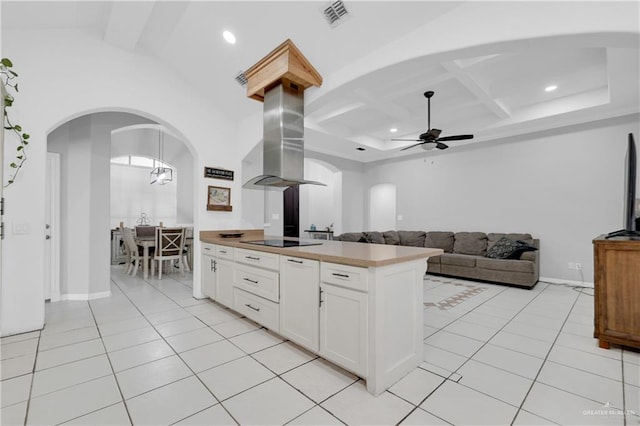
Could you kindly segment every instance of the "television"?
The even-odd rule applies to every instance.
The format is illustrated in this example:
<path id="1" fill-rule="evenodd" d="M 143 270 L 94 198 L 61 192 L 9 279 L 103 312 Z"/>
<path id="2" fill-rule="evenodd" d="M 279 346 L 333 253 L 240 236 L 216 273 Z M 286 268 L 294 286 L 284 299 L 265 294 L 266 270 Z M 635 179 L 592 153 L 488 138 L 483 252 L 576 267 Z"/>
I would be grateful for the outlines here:
<path id="1" fill-rule="evenodd" d="M 633 134 L 629 132 L 628 139 L 628 143 L 627 154 L 625 163 L 626 167 L 625 169 L 624 218 L 624 229 L 612 232 L 607 234 L 606 238 L 623 236 L 628 237 L 640 237 L 640 232 L 636 227 L 636 190 L 637 168 L 637 152 Z"/>

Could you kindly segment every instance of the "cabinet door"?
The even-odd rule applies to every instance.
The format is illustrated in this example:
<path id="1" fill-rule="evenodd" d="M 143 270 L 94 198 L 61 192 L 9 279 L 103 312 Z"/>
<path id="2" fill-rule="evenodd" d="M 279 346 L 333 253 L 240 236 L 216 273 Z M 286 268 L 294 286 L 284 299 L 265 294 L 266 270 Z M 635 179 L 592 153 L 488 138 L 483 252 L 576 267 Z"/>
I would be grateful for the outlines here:
<path id="1" fill-rule="evenodd" d="M 203 294 L 212 299 L 216 300 L 216 259 L 212 256 L 201 254 L 201 265 L 202 270 L 201 277 L 201 290 Z"/>
<path id="2" fill-rule="evenodd" d="M 225 306 L 233 308 L 233 301 L 234 265 L 231 261 L 220 259 L 216 259 L 216 300 Z"/>
<path id="3" fill-rule="evenodd" d="M 363 377 L 367 376 L 367 355 L 368 325 L 367 294 L 360 292 L 322 283 L 320 297 L 320 355 L 325 358 Z"/>
<path id="4" fill-rule="evenodd" d="M 319 344 L 319 262 L 313 260 L 281 256 L 280 265 L 280 334 L 294 342 L 317 353 Z"/>

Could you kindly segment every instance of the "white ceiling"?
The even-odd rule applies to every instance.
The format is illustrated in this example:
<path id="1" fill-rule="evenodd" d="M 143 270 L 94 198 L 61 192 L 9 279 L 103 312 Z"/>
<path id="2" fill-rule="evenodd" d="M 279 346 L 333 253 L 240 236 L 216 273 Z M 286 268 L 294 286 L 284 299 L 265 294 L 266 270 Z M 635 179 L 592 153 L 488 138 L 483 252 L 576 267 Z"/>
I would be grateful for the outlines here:
<path id="1" fill-rule="evenodd" d="M 473 132 L 474 140 L 449 143 L 453 151 L 456 146 L 580 122 L 607 117 L 638 112 L 638 49 L 611 49 L 602 44 L 593 48 L 559 47 L 483 55 L 438 59 L 423 57 L 381 69 L 325 94 L 306 106 L 307 149 L 366 162 L 402 155 L 423 155 L 421 148 L 399 152 L 411 142 L 391 142 L 390 137 L 413 138 L 427 129 L 425 90 L 433 90 L 431 118 L 432 127 L 443 129 L 442 136 Z M 32 29 L 76 28 L 101 37 L 107 42 L 126 50 L 155 57 L 165 66 L 170 67 L 235 119 L 261 111 L 261 103 L 246 98 L 244 89 L 234 81 L 235 75 L 251 66 L 285 39 L 291 38 L 322 76 L 330 76 L 358 60 L 420 27 L 436 21 L 460 6 L 462 2 L 410 1 L 365 2 L 346 0 L 350 18 L 334 29 L 328 25 L 321 12 L 328 2 L 214 1 L 141 1 L 102 2 L 90 1 L 2 2 L 3 28 Z M 227 28 L 238 37 L 235 45 L 228 45 L 220 35 Z M 627 90 L 628 96 L 611 96 L 612 83 Z M 559 86 L 555 92 L 545 93 L 544 87 L 551 84 Z M 363 153 L 355 151 L 356 146 L 367 148 Z M 397 134 L 389 133 L 392 127 L 398 128 Z"/>

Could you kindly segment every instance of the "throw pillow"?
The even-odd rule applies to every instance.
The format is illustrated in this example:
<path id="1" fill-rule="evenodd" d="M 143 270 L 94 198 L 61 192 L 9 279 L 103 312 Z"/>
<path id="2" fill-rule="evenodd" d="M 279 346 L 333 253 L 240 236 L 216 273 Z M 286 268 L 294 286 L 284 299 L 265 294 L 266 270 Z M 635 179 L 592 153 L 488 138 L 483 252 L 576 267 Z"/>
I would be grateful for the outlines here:
<path id="1" fill-rule="evenodd" d="M 526 242 L 521 240 L 517 240 L 516 243 L 517 247 L 515 251 L 507 258 L 510 259 L 520 259 L 521 254 L 524 252 L 530 251 L 534 251 L 538 250 L 538 248 L 529 244 Z"/>
<path id="2" fill-rule="evenodd" d="M 486 253 L 485 256 L 489 258 L 500 259 L 506 259 L 513 255 L 518 249 L 520 245 L 518 242 L 505 237 L 501 237 Z"/>
<path id="3" fill-rule="evenodd" d="M 370 243 L 371 241 L 364 235 L 356 242 L 363 243 Z"/>

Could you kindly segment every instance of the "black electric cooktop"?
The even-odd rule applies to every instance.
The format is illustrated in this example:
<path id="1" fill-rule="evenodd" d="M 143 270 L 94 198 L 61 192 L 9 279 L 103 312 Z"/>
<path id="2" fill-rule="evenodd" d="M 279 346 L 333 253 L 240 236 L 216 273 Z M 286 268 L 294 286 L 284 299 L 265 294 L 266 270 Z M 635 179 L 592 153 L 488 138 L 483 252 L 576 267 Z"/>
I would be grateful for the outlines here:
<path id="1" fill-rule="evenodd" d="M 243 243 L 250 244 L 284 248 L 289 247 L 295 247 L 306 246 L 319 245 L 323 244 L 321 242 L 305 241 L 286 240 L 276 239 L 267 239 L 265 240 L 247 241 L 243 241 Z"/>

